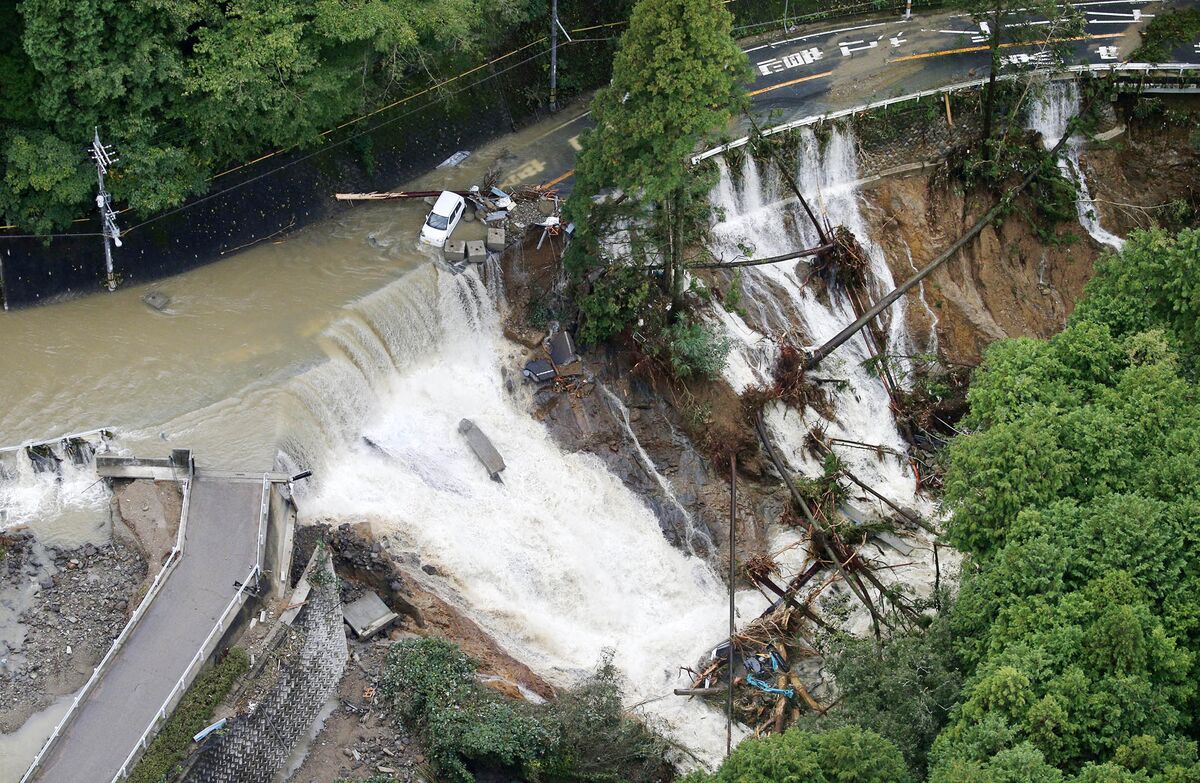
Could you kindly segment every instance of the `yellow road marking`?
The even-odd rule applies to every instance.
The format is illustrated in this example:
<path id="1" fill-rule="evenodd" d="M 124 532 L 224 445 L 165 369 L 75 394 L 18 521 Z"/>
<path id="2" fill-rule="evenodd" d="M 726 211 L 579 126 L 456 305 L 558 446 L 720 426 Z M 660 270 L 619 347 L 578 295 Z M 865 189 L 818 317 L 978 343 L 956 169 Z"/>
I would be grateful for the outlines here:
<path id="1" fill-rule="evenodd" d="M 930 58 L 949 55 L 987 51 L 991 48 L 985 45 L 910 55 L 887 60 L 889 64 Z M 1057 39 L 1053 39 L 1038 43 L 1030 42 L 1012 42 L 1000 44 L 999 48 L 1006 48 L 1018 46 L 1035 46 L 1044 43 L 1060 43 L 1093 40 L 1118 38 L 1123 37 L 1123 33 L 1091 35 Z"/>
<path id="2" fill-rule="evenodd" d="M 778 89 L 815 79 L 832 75 L 833 71 L 829 71 L 802 77 L 778 84 L 749 92 L 748 96 L 754 96 Z"/>

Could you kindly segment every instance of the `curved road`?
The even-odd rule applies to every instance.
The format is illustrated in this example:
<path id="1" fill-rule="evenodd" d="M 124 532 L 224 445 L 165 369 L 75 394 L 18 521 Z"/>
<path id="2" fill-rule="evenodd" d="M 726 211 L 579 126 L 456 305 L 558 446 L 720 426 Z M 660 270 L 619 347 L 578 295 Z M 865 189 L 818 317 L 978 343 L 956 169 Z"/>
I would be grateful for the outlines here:
<path id="1" fill-rule="evenodd" d="M 904 19 L 894 17 L 843 21 L 838 24 L 801 28 L 745 48 L 756 75 L 750 89 L 753 109 L 762 124 L 772 125 L 987 76 L 990 60 L 986 32 L 968 16 L 956 13 L 939 13 Z M 1010 13 L 1006 24 L 1046 30 L 1040 42 L 1002 47 L 1003 72 L 1055 65 L 1054 49 L 1067 50 L 1063 65 L 1123 63 L 1141 43 L 1140 28 L 1162 11 L 1163 3 L 1146 0 L 1089 0 L 1074 5 L 1085 20 L 1083 33 L 1065 34 L 1053 30 L 1050 21 L 1031 13 Z M 590 120 L 586 111 L 564 122 L 515 152 L 522 160 L 507 172 L 503 184 L 541 183 L 567 190 L 581 133 Z M 1172 51 L 1172 62 L 1200 64 L 1200 38 Z M 1175 5 L 1197 5 L 1196 0 Z M 1057 43 L 1048 47 L 1046 37 Z"/>

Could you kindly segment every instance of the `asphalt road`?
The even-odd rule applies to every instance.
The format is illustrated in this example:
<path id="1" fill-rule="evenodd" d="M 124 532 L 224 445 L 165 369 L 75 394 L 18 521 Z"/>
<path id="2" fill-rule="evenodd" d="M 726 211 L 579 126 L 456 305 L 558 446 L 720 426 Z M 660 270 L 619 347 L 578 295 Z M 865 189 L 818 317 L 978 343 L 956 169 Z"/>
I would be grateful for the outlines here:
<path id="1" fill-rule="evenodd" d="M 901 18 L 864 19 L 856 22 L 801 28 L 746 46 L 756 79 L 749 88 L 754 113 L 762 125 L 772 125 L 982 77 L 988 74 L 990 61 L 986 31 L 966 14 L 943 13 Z M 1002 47 L 1002 69 L 1006 72 L 1050 66 L 1058 61 L 1055 52 L 1066 49 L 1062 64 L 1125 62 L 1140 43 L 1140 28 L 1162 11 L 1162 3 L 1145 0 L 1089 0 L 1074 5 L 1085 18 L 1084 30 L 1067 33 L 1052 28 L 1050 21 L 1031 13 L 1013 13 L 1005 23 L 1031 29 L 1032 42 Z M 505 185 L 528 183 L 552 184 L 562 192 L 568 191 L 580 134 L 590 123 L 587 112 L 578 112 L 516 152 L 520 160 L 503 179 Z M 1174 62 L 1200 63 L 1199 39 L 1172 51 Z"/>
<path id="2" fill-rule="evenodd" d="M 236 592 L 235 581 L 244 579 L 256 561 L 262 483 L 198 478 L 193 484 L 183 556 L 99 683 L 79 706 L 78 712 L 43 763 L 37 783 L 110 783 Z"/>

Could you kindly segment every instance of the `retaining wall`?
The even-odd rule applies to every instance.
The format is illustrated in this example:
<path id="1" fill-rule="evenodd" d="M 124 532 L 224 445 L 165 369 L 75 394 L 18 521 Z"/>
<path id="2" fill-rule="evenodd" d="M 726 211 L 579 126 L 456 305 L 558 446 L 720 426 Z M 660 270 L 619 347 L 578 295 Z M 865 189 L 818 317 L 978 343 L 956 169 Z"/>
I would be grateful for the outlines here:
<path id="1" fill-rule="evenodd" d="M 349 659 L 337 583 L 331 564 L 328 560 L 321 567 L 327 577 L 310 594 L 297 626 L 302 639 L 298 650 L 282 662 L 278 677 L 269 696 L 250 714 L 232 720 L 224 731 L 210 740 L 184 779 L 185 783 L 271 783 L 336 689 Z"/>

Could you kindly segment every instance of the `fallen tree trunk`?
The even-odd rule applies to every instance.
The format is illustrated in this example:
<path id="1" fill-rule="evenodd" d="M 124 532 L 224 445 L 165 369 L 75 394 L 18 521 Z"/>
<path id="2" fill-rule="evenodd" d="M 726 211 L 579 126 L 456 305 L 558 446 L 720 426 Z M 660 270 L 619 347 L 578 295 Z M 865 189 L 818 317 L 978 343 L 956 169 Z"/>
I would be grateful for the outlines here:
<path id="1" fill-rule="evenodd" d="M 718 269 L 748 267 L 772 264 L 820 254 L 833 248 L 832 244 L 823 244 L 815 247 L 771 257 L 759 259 L 748 259 L 740 261 L 687 264 L 687 269 Z"/>
<path id="2" fill-rule="evenodd" d="M 805 370 L 811 370 L 909 290 L 916 286 L 973 239 L 1003 211 L 1037 176 L 1036 170 L 1026 175 L 1023 181 L 1007 193 L 963 235 L 946 250 L 905 282 L 885 296 L 859 318 L 810 354 L 805 363 Z M 1050 156 L 1055 157 L 1073 131 L 1074 122 L 1070 122 L 1060 141 L 1050 150 Z"/>

